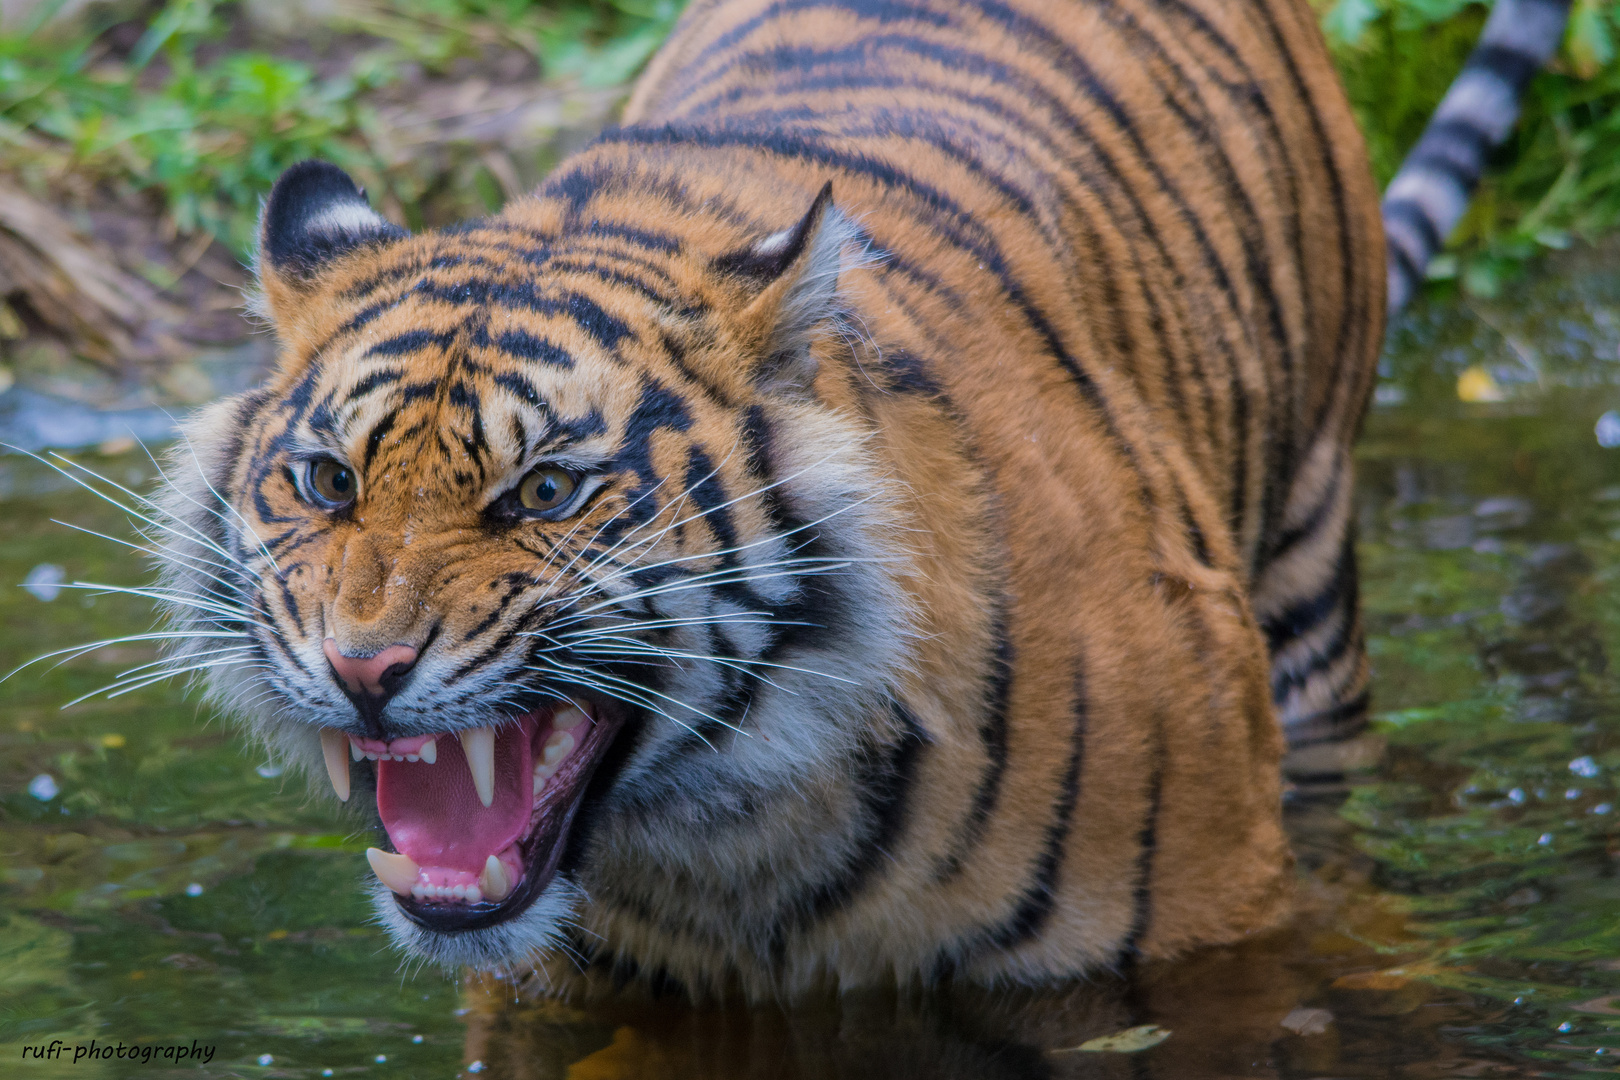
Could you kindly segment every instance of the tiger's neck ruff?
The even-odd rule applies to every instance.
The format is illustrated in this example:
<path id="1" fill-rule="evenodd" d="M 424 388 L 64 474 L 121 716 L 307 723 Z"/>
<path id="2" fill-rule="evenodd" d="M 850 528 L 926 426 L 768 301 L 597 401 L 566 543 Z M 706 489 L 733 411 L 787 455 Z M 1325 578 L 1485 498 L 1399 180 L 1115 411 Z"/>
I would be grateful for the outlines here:
<path id="1" fill-rule="evenodd" d="M 259 275 L 283 356 L 271 382 L 190 422 L 166 506 L 205 543 L 171 577 L 181 624 L 250 645 L 252 661 L 213 669 L 211 690 L 275 748 L 375 815 L 377 904 L 397 941 L 415 956 L 567 980 L 574 968 L 659 973 L 699 992 L 738 985 L 751 996 L 910 977 L 1050 980 L 1268 927 L 1286 911 L 1290 863 L 1278 819 L 1280 727 L 1352 705 L 1366 678 L 1345 551 L 1348 443 L 1365 398 L 1381 323 L 1382 251 L 1372 185 L 1307 7 L 1288 3 L 1128 10 L 1061 0 L 789 5 L 699 0 L 641 84 L 627 121 L 494 218 L 411 237 L 379 217 L 341 171 L 309 162 L 283 176 L 265 210 Z M 1223 140 L 1248 140 L 1265 169 L 1227 152 Z"/>

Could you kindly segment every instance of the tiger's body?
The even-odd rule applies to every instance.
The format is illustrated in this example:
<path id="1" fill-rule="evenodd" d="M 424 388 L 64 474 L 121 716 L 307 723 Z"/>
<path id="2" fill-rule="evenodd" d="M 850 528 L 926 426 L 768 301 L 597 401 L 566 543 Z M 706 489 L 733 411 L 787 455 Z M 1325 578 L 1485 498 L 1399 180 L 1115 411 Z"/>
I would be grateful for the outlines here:
<path id="1" fill-rule="evenodd" d="M 1368 395 L 1384 321 L 1385 257 L 1375 184 L 1310 10 L 1301 0 L 696 0 L 612 130 L 494 218 L 412 237 L 376 217 L 336 169 L 297 166 L 267 206 L 259 270 L 284 357 L 269 385 L 201 415 L 167 505 L 229 577 L 171 568 L 172 588 L 217 597 L 226 611 L 179 607 L 182 624 L 236 637 L 244 662 L 215 667 L 211 685 L 281 751 L 320 768 L 318 732 L 374 745 L 485 727 L 555 739 L 558 698 L 574 695 L 593 719 L 568 782 L 537 796 L 510 899 L 460 907 L 377 886 L 382 914 L 404 948 L 442 961 L 567 975 L 576 964 L 662 975 L 698 992 L 738 985 L 751 996 L 897 979 L 1051 980 L 1235 938 L 1283 918 L 1293 872 L 1279 817 L 1283 731 L 1304 743 L 1357 725 L 1366 682 L 1349 533 L 1350 443 Z M 538 469 L 581 501 L 536 511 L 510 494 Z M 355 789 L 400 801 L 409 768 L 358 764 Z"/>

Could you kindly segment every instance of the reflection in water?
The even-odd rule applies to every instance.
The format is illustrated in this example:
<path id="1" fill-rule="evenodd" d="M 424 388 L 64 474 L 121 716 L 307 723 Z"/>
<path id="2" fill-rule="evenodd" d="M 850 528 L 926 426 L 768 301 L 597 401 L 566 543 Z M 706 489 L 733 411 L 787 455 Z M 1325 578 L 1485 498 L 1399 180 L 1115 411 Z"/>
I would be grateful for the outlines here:
<path id="1" fill-rule="evenodd" d="M 886 1080 L 1111 1077 L 1386 1075 L 1406 1063 L 1489 1076 L 1491 1057 L 1470 1047 L 1457 1026 L 1485 1019 L 1470 996 L 1425 980 L 1425 942 L 1408 934 L 1402 912 L 1384 902 L 1367 882 L 1372 860 L 1346 852 L 1350 831 L 1331 806 L 1311 805 L 1291 812 L 1305 875 L 1298 919 L 1290 926 L 1229 948 L 1204 951 L 1185 960 L 1044 991 L 957 987 L 933 992 L 847 994 L 781 1008 L 685 1004 L 681 999 L 607 988 L 586 1006 L 539 998 L 504 980 L 475 979 L 466 986 L 468 1057 L 488 1076 L 512 1080 L 863 1078 Z M 1171 1037 L 1141 1054 L 1080 1051 L 1086 1041 L 1151 1024 L 1169 1031 Z"/>
<path id="2" fill-rule="evenodd" d="M 1620 641 L 1620 450 L 1599 447 L 1593 424 L 1620 403 L 1620 278 L 1607 251 L 1571 254 L 1500 303 L 1439 302 L 1415 310 L 1395 337 L 1361 448 L 1359 524 L 1377 719 L 1363 770 L 1350 785 L 1297 787 L 1288 810 L 1299 866 L 1300 913 L 1291 926 L 1226 949 L 1045 992 L 959 989 L 836 997 L 754 1009 L 602 987 L 570 1004 L 540 999 L 511 983 L 400 970 L 359 899 L 367 839 L 355 822 L 307 801 L 301 781 L 235 741 L 172 686 L 60 711 L 57 707 L 156 657 L 146 643 L 125 643 L 0 685 L 0 1062 L 50 1039 L 215 1044 L 215 1058 L 186 1076 L 484 1076 L 568 1080 L 730 1078 L 1320 1077 L 1571 1076 L 1613 1071 L 1620 1051 L 1620 684 L 1608 664 Z M 71 579 L 135 583 L 143 570 L 113 545 L 50 525 L 50 517 L 117 532 L 121 519 L 30 462 L 0 456 L 0 582 L 20 582 L 40 566 L 61 566 Z M 132 598 L 0 588 L 0 670 L 46 650 L 147 629 L 151 613 Z M 28 1064 L 28 1077 L 160 1076 L 155 1066 Z M 1078 1049 L 1090 1040 L 1153 1025 L 1170 1036 L 1135 1053 Z M 1508 399 L 1488 406 L 1457 401 L 1457 378 L 1482 368 Z M 94 463 L 138 485 L 146 472 L 128 455 Z"/>

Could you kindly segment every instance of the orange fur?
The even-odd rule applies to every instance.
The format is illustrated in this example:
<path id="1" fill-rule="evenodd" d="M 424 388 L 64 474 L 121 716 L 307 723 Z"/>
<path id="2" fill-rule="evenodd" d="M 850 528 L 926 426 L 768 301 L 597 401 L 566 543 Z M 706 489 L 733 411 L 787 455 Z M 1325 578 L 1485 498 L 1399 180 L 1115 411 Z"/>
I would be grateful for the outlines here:
<path id="1" fill-rule="evenodd" d="M 694 990 L 739 985 L 750 994 L 955 974 L 978 980 L 1044 981 L 1239 937 L 1279 921 L 1289 906 L 1290 860 L 1279 819 L 1282 718 L 1302 731 L 1355 721 L 1366 676 L 1345 547 L 1348 449 L 1367 395 L 1383 321 L 1384 245 L 1361 141 L 1304 2 L 989 0 L 847 3 L 697 0 L 641 81 L 620 128 L 562 165 L 536 194 L 455 232 L 371 237 L 309 269 L 260 265 L 284 360 L 273 382 L 194 427 L 213 478 L 278 562 L 261 602 L 285 650 L 317 672 L 322 638 L 364 655 L 404 641 L 448 671 L 580 583 L 584 538 L 642 505 L 658 528 L 691 515 L 695 476 L 711 472 L 729 503 L 665 534 L 634 557 L 722 567 L 725 544 L 778 543 L 788 519 L 852 567 L 794 585 L 802 619 L 831 623 L 779 655 L 829 657 L 854 688 L 802 680 L 792 701 L 754 683 L 733 731 L 684 715 L 713 746 L 679 749 L 655 717 L 590 811 L 568 874 L 581 892 L 547 955 L 507 957 L 565 979 L 575 953 L 672 977 Z M 608 479 L 579 520 L 492 528 L 483 508 L 535 460 L 518 442 L 573 431 L 557 445 Z M 363 494 L 350 517 L 321 519 L 281 477 L 289 447 L 314 441 L 357 466 Z M 285 713 L 306 708 L 297 678 L 275 684 Z M 798 222 L 805 246 L 782 268 L 772 261 Z M 1288 650 L 1313 629 L 1337 651 Z M 539 340 L 567 363 L 530 356 Z"/>

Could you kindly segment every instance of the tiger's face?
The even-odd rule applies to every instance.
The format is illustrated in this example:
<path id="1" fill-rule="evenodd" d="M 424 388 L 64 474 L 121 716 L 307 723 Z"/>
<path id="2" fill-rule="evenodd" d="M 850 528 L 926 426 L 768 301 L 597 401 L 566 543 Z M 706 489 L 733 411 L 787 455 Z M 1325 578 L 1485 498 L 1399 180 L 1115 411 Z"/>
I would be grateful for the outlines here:
<path id="1" fill-rule="evenodd" d="M 864 557 L 884 539 L 887 485 L 822 358 L 838 346 L 835 284 L 853 237 L 825 197 L 792 229 L 743 242 L 723 236 L 673 239 L 537 201 L 451 234 L 408 236 L 373 213 L 349 178 L 331 166 L 305 162 L 282 177 L 265 209 L 259 270 L 284 352 L 271 383 L 190 423 L 166 505 L 194 541 L 189 560 L 168 567 L 175 621 L 196 632 L 199 663 L 226 638 L 228 661 L 210 667 L 211 690 L 282 754 L 302 761 L 346 802 L 373 809 L 384 840 L 368 854 L 383 919 L 407 950 L 446 963 L 508 968 L 555 944 L 587 894 L 613 894 L 612 864 L 706 861 L 725 868 L 725 831 L 803 788 L 810 773 L 861 754 L 865 719 L 901 664 L 906 618 L 893 565 Z"/>

